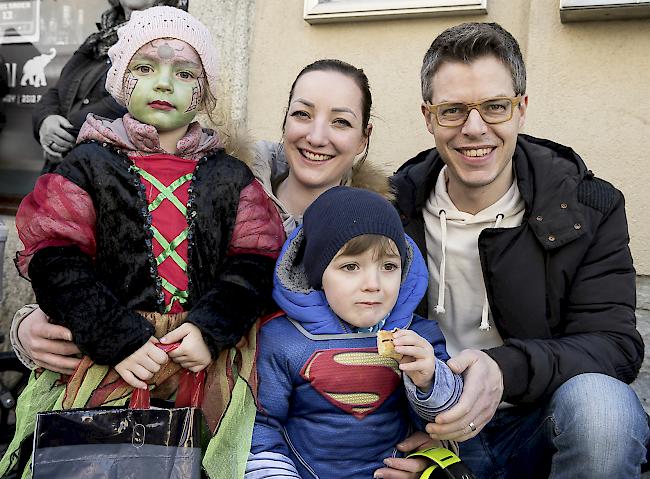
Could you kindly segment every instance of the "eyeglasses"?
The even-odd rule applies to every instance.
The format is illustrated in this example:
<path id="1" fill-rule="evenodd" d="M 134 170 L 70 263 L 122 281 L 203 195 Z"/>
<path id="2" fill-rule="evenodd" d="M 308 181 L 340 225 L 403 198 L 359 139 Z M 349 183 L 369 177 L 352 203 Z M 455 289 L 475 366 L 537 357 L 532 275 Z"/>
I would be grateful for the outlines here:
<path id="1" fill-rule="evenodd" d="M 437 123 L 441 126 L 446 127 L 455 127 L 465 124 L 471 110 L 476 109 L 485 123 L 492 124 L 502 123 L 508 121 L 512 118 L 514 107 L 520 104 L 521 99 L 521 95 L 514 97 L 500 97 L 488 99 L 481 102 L 469 103 L 449 102 L 434 104 L 426 103 L 426 109 L 435 115 Z"/>

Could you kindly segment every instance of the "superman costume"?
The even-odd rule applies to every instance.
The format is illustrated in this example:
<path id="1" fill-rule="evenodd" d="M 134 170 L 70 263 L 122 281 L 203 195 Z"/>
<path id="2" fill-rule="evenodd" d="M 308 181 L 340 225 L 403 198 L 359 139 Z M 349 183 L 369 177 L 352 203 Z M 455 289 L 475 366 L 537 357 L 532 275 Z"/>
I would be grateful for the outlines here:
<path id="1" fill-rule="evenodd" d="M 304 269 L 299 259 L 303 233 L 301 226 L 290 237 L 283 248 L 274 273 L 274 300 L 287 313 L 262 325 L 258 345 L 259 401 L 250 454 L 245 479 L 275 478 L 368 479 L 383 463 L 383 459 L 397 454 L 395 446 L 411 432 L 412 426 L 420 426 L 456 403 L 462 390 L 462 378 L 451 372 L 444 362 L 448 359 L 444 338 L 436 322 L 417 316 L 412 313 L 426 291 L 428 274 L 421 254 L 411 239 L 407 238 L 408 258 L 396 305 L 385 320 L 382 329 L 407 328 L 414 330 L 433 344 L 437 359 L 433 388 L 424 395 L 404 374 L 404 388 L 397 361 L 377 355 L 376 332 L 361 332 L 339 319 L 328 306 L 323 290 L 309 289 Z"/>

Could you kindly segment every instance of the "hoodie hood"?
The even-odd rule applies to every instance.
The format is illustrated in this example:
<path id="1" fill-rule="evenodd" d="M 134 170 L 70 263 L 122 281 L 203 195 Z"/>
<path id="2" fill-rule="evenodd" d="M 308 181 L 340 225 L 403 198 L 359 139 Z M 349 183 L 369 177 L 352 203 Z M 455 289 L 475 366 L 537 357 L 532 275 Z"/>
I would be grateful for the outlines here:
<path id="1" fill-rule="evenodd" d="M 89 140 L 109 143 L 120 149 L 125 150 L 130 155 L 145 155 L 163 153 L 169 153 L 161 148 L 157 130 L 153 126 L 142 123 L 134 118 L 129 114 L 115 120 L 98 117 L 90 113 L 82 127 L 76 143 Z M 175 155 L 182 158 L 197 160 L 213 151 L 223 148 L 223 143 L 214 130 L 202 128 L 198 122 L 191 122 L 185 136 L 178 141 Z"/>
<path id="2" fill-rule="evenodd" d="M 303 229 L 300 225 L 289 237 L 283 247 L 275 267 L 273 297 L 279 307 L 285 311 L 288 317 L 298 321 L 309 333 L 316 335 L 350 333 L 342 325 L 339 319 L 329 306 L 323 290 L 315 290 L 309 287 L 306 273 L 301 261 L 304 239 Z M 426 292 L 428 281 L 428 274 L 423 257 L 412 239 L 406 235 L 407 245 L 407 258 L 399 293 L 396 304 L 386 319 L 382 329 L 405 328 L 410 324 L 414 311 Z"/>

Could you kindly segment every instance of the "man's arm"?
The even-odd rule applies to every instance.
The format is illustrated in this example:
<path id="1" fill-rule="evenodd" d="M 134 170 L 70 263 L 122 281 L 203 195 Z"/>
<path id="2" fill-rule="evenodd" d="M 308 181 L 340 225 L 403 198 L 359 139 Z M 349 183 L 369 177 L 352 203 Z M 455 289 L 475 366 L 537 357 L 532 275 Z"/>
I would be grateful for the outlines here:
<path id="1" fill-rule="evenodd" d="M 603 373 L 627 383 L 633 382 L 643 359 L 643 342 L 636 328 L 635 307 L 635 273 L 628 244 L 629 240 L 622 194 L 601 180 L 588 180 L 591 189 L 594 181 L 599 181 L 599 188 L 607 187 L 612 198 L 607 208 L 601 206 L 602 215 L 592 214 L 593 219 L 600 217 L 599 224 L 591 229 L 591 242 L 574 274 L 570 289 L 566 296 L 566 304 L 549 306 L 561 311 L 561 319 L 554 337 L 549 339 L 506 339 L 505 345 L 485 351 L 499 366 L 503 374 L 504 400 L 515 403 L 532 403 L 549 397 L 562 384 L 576 375 L 584 373 Z"/>
<path id="2" fill-rule="evenodd" d="M 562 334 L 550 339 L 507 339 L 504 345 L 484 352 L 471 350 L 464 351 L 447 363 L 453 371 L 464 375 L 465 388 L 458 404 L 451 410 L 438 416 L 436 423 L 427 425 L 427 431 L 437 438 L 465 440 L 476 435 L 491 418 L 501 400 L 517 403 L 530 403 L 546 399 L 562 384 L 576 375 L 589 372 L 606 374 L 628 383 L 635 378 L 643 357 L 643 343 L 637 330 L 634 313 L 635 301 L 635 274 L 628 245 L 628 235 L 622 194 L 616 191 L 615 200 L 602 216 L 598 226 L 594 229 L 592 241 L 575 275 L 564 312 Z M 471 431 L 470 422 L 477 428 Z"/>

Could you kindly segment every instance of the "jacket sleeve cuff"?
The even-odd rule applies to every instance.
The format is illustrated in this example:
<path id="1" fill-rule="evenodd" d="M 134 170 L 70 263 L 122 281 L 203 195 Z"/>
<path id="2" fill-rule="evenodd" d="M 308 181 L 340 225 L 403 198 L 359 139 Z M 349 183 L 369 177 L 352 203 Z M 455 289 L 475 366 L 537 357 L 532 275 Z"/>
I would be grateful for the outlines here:
<path id="1" fill-rule="evenodd" d="M 205 342 L 214 358 L 224 349 L 235 345 L 249 330 L 258 318 L 274 309 L 271 296 L 272 286 L 272 275 L 275 259 L 262 255 L 242 254 L 229 257 L 223 271 L 218 285 L 199 299 L 189 312 L 187 321 L 197 326 L 201 331 Z"/>
<path id="2" fill-rule="evenodd" d="M 48 247 L 37 251 L 32 258 L 29 267 L 29 275 L 32 280 L 32 286 L 38 302 L 44 312 L 51 318 L 52 322 L 68 327 L 72 332 L 74 342 L 80 350 L 98 364 L 113 366 L 134 352 L 147 342 L 154 333 L 154 328 L 147 320 L 137 313 L 123 306 L 108 288 L 96 276 L 91 259 L 76 247 Z"/>
<path id="3" fill-rule="evenodd" d="M 502 374 L 504 388 L 502 400 L 516 403 L 518 398 L 527 390 L 529 379 L 528 363 L 527 356 L 519 350 L 509 345 L 505 345 L 483 351 L 487 354 L 496 362 L 500 369 Z"/>
<path id="4" fill-rule="evenodd" d="M 35 369 L 37 365 L 32 359 L 29 354 L 19 341 L 18 330 L 22 321 L 38 308 L 38 304 L 28 304 L 19 309 L 15 314 L 12 321 L 10 329 L 10 341 L 16 355 L 22 364 L 31 370 Z"/>
<path id="5" fill-rule="evenodd" d="M 450 408 L 457 403 L 462 392 L 463 384 L 461 376 L 453 373 L 443 361 L 436 359 L 436 368 L 431 389 L 425 393 L 421 392 L 413 382 L 408 375 L 404 374 L 403 380 L 407 397 L 411 406 L 418 416 L 426 421 L 433 422 L 438 414 Z"/>

